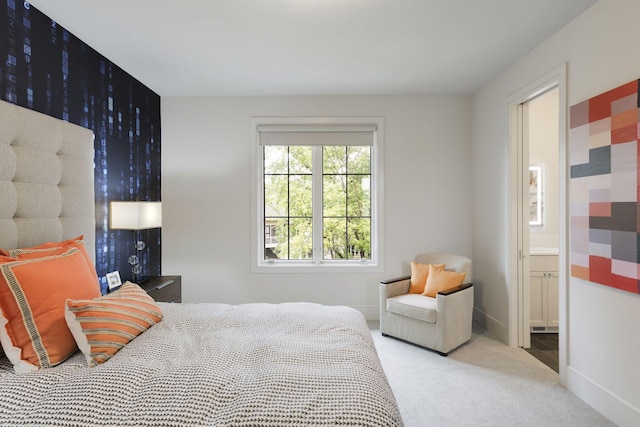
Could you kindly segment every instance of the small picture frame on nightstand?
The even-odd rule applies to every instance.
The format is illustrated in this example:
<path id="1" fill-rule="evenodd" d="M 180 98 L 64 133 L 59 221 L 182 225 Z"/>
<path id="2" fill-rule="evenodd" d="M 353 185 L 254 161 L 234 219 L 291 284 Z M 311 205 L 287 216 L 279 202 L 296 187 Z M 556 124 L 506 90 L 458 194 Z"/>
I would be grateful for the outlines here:
<path id="1" fill-rule="evenodd" d="M 122 285 L 121 279 L 118 271 L 114 271 L 116 272 L 107 273 L 106 275 L 109 291 L 112 291 L 116 289 Z"/>

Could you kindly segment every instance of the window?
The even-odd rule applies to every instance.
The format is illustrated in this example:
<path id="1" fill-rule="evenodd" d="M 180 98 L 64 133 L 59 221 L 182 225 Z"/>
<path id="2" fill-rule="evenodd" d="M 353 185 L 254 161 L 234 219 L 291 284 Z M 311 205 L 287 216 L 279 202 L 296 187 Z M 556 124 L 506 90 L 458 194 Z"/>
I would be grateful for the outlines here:
<path id="1" fill-rule="evenodd" d="M 354 119 L 282 118 L 253 118 L 255 153 L 253 197 L 254 203 L 254 230 L 264 230 L 263 234 L 254 232 L 254 270 L 261 271 L 289 271 L 293 268 L 328 270 L 335 267 L 343 271 L 345 267 L 377 269 L 381 264 L 380 243 L 382 235 L 381 228 L 381 134 L 382 120 L 361 118 Z"/>

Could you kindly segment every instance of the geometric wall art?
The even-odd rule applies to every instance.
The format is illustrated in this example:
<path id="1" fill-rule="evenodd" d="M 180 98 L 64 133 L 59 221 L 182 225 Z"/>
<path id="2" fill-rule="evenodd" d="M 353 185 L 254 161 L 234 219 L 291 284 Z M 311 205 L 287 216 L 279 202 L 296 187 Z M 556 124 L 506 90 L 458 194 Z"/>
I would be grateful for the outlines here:
<path id="1" fill-rule="evenodd" d="M 570 154 L 570 252 L 571 276 L 634 293 L 640 293 L 640 216 L 639 157 L 638 144 L 640 132 L 639 81 L 635 80 L 570 107 Z"/>

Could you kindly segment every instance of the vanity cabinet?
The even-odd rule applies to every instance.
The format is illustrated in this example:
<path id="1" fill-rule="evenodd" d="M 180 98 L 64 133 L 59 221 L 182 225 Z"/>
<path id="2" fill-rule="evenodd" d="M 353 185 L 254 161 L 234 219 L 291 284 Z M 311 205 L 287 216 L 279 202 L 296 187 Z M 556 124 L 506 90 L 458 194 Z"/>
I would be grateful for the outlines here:
<path id="1" fill-rule="evenodd" d="M 532 332 L 557 332 L 559 323 L 558 320 L 558 294 L 559 290 L 558 255 L 532 255 L 530 265 L 530 326 Z"/>

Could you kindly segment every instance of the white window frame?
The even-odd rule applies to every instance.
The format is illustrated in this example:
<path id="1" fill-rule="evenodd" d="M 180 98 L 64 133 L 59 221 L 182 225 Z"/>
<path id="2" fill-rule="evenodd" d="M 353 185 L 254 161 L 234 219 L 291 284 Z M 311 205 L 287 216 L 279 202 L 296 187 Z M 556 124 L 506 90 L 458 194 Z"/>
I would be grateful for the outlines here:
<path id="1" fill-rule="evenodd" d="M 384 120 L 380 117 L 252 117 L 251 122 L 252 165 L 251 180 L 251 268 L 254 273 L 372 273 L 383 271 L 383 248 L 384 230 L 383 203 L 384 197 L 383 186 Z M 264 203 L 262 191 L 263 187 L 263 148 L 260 143 L 260 133 L 258 129 L 263 125 L 304 126 L 337 126 L 341 125 L 354 126 L 375 126 L 373 142 L 371 149 L 371 260 L 264 260 Z M 314 203 L 313 214 L 322 216 L 322 206 Z"/>

